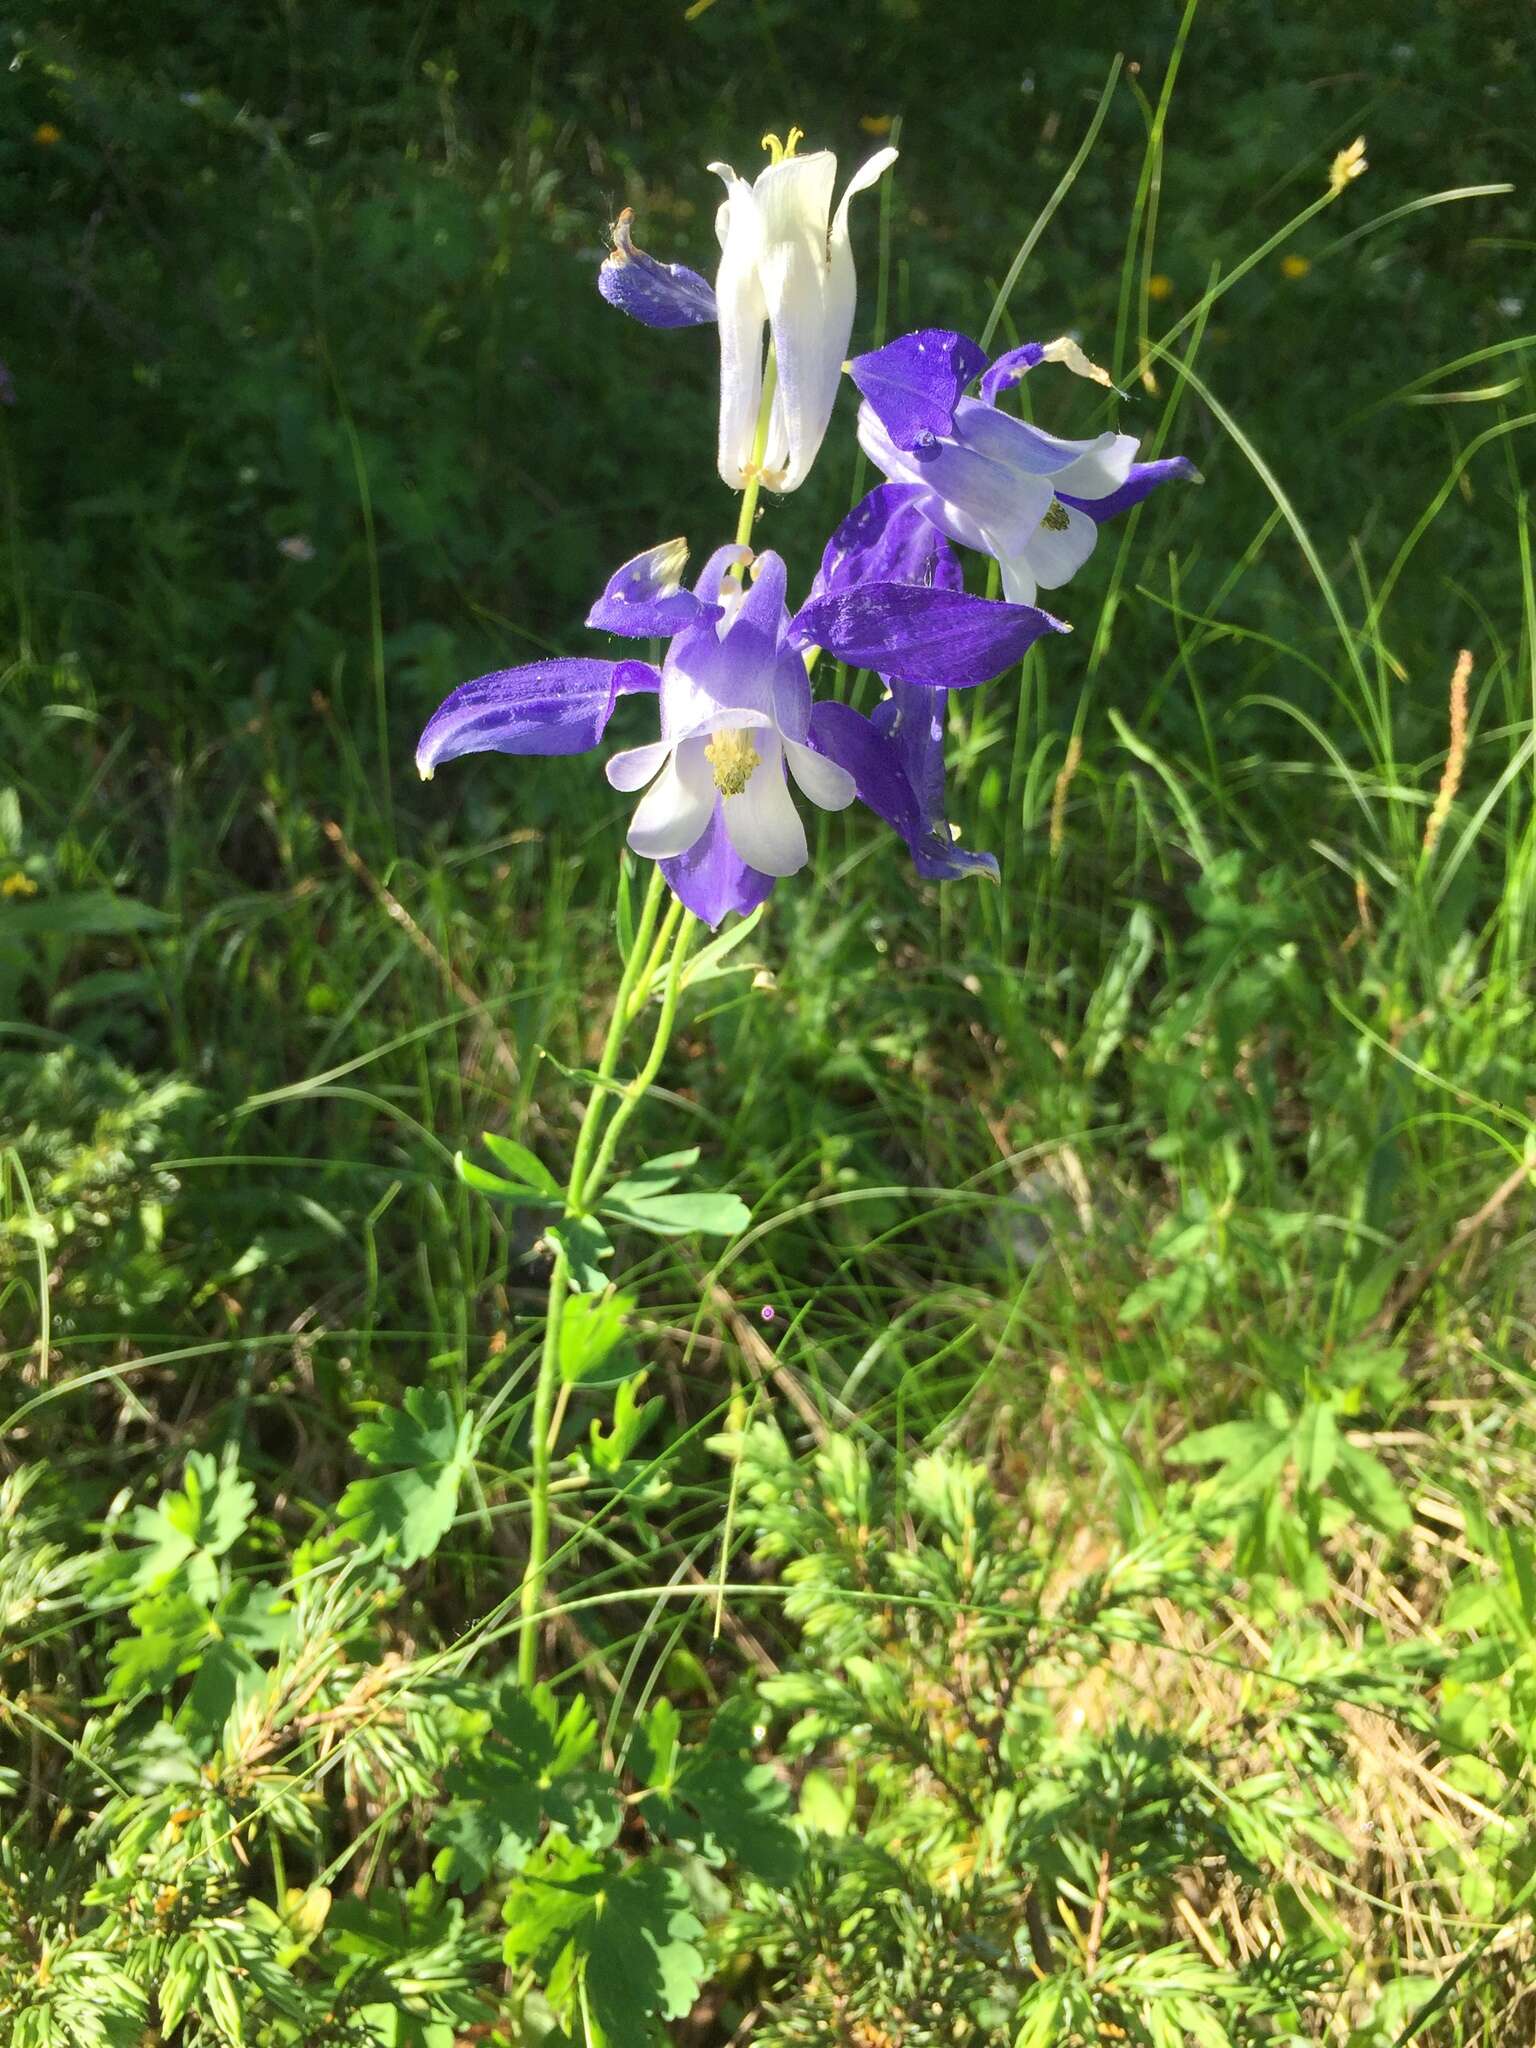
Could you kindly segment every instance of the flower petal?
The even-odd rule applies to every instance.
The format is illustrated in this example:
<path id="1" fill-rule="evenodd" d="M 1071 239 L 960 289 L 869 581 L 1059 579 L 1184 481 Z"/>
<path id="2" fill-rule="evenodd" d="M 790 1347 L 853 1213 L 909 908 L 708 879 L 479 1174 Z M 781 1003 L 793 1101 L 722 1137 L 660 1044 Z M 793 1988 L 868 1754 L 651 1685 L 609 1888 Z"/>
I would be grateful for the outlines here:
<path id="1" fill-rule="evenodd" d="M 986 371 L 981 383 L 981 397 L 984 403 L 995 405 L 1000 392 L 1021 380 L 1024 375 L 1046 359 L 1046 345 L 1036 342 L 1027 342 L 998 357 Z"/>
<path id="2" fill-rule="evenodd" d="M 852 803 L 857 793 L 856 781 L 851 772 L 806 744 L 786 738 L 784 742 L 785 757 L 794 781 L 806 798 L 820 809 L 830 811 L 842 810 Z"/>
<path id="3" fill-rule="evenodd" d="M 762 873 L 778 877 L 793 874 L 806 864 L 808 851 L 804 827 L 786 781 L 782 750 L 774 736 L 762 734 L 760 765 L 754 769 L 740 795 L 722 796 L 722 813 L 729 840 L 743 860 Z"/>
<path id="4" fill-rule="evenodd" d="M 705 831 L 716 799 L 713 781 L 702 740 L 689 740 L 671 750 L 663 768 L 637 805 L 627 836 L 630 847 L 641 856 L 658 860 L 685 854 Z"/>
<path id="5" fill-rule="evenodd" d="M 631 792 L 642 788 L 650 782 L 672 750 L 672 742 L 665 738 L 633 748 L 624 750 L 610 758 L 605 765 L 605 775 L 612 787 L 623 792 Z"/>
<path id="6" fill-rule="evenodd" d="M 1030 645 L 1045 633 L 1070 631 L 1068 625 L 1033 607 L 989 600 L 959 591 L 920 588 L 904 584 L 875 583 L 850 592 L 810 600 L 791 623 L 791 638 L 799 645 L 817 644 L 853 665 L 875 669 L 883 675 L 945 688 L 968 687 L 987 681 L 1018 661 Z"/>
<path id="7" fill-rule="evenodd" d="M 764 901 L 774 887 L 774 878 L 747 865 L 730 842 L 723 822 L 722 801 L 717 798 L 703 834 L 685 854 L 661 861 L 662 874 L 683 905 L 713 930 L 732 911 L 746 915 Z"/>
<path id="8" fill-rule="evenodd" d="M 1080 510 L 1063 505 L 1060 509 L 1065 525 L 1053 526 L 1049 520 L 1042 524 L 1023 551 L 1022 560 L 1038 588 L 1053 589 L 1062 586 L 1088 561 L 1096 546 L 1098 530 L 1093 520 Z"/>
<path id="9" fill-rule="evenodd" d="M 743 490 L 752 456 L 763 375 L 763 329 L 768 312 L 760 274 L 763 245 L 762 226 L 754 190 L 727 165 L 716 163 L 708 167 L 726 183 L 727 198 L 716 220 L 722 251 L 715 286 L 721 349 L 721 389 L 717 457 L 721 478 L 731 489 Z"/>
<path id="10" fill-rule="evenodd" d="M 907 843 L 920 876 L 941 880 L 981 871 L 996 879 L 998 865 L 991 855 L 960 851 L 943 820 L 942 715 L 943 692 L 897 683 L 882 712 L 897 701 L 895 693 L 905 691 L 917 702 L 901 730 L 883 730 L 851 706 L 833 701 L 818 703 L 812 715 L 811 741 L 818 751 L 843 768 L 853 779 L 859 799 L 899 833 Z M 910 752 L 923 775 L 932 802 L 919 796 L 906 758 Z"/>
<path id="11" fill-rule="evenodd" d="M 827 151 L 786 159 L 761 173 L 755 188 L 764 225 L 762 283 L 776 350 L 778 377 L 775 416 L 784 436 L 784 456 L 774 450 L 765 468 L 765 482 L 785 493 L 798 487 L 812 467 L 832 413 L 853 326 L 857 287 L 848 226 L 851 197 L 875 183 L 897 156 L 888 146 L 872 155 L 850 179 L 829 230 L 828 219 L 837 160 Z"/>
<path id="12" fill-rule="evenodd" d="M 576 658 L 556 659 L 484 675 L 460 686 L 446 698 L 425 726 L 416 753 L 417 770 L 427 779 L 442 762 L 480 751 L 543 756 L 580 753 L 595 746 L 607 725 L 619 687 L 618 670 L 632 666 L 652 674 L 645 666 Z"/>
<path id="13" fill-rule="evenodd" d="M 695 594 L 682 588 L 681 579 L 688 552 L 686 540 L 679 538 L 644 551 L 616 570 L 584 622 L 590 629 L 608 631 L 631 638 L 670 638 L 690 625 L 720 616 L 719 606 L 703 603 Z"/>
<path id="14" fill-rule="evenodd" d="M 986 353 L 966 336 L 953 330 L 923 329 L 904 335 L 876 350 L 856 357 L 847 366 L 848 373 L 864 398 L 877 413 L 897 449 L 910 450 L 925 436 L 947 435 L 952 430 L 956 405 L 966 386 L 986 367 Z"/>
<path id="15" fill-rule="evenodd" d="M 646 325 L 667 329 L 713 322 L 716 317 L 715 291 L 701 275 L 679 264 L 664 264 L 637 247 L 632 240 L 633 209 L 625 208 L 613 228 L 613 250 L 600 267 L 598 278 L 599 293 L 609 303 Z"/>
<path id="16" fill-rule="evenodd" d="M 1073 495 L 1065 491 L 1058 493 L 1064 503 L 1085 513 L 1092 519 L 1100 523 L 1117 516 L 1143 500 L 1162 483 L 1173 480 L 1202 481 L 1199 471 L 1186 457 L 1172 457 L 1131 464 L 1125 481 L 1117 489 L 1097 498 Z"/>
<path id="17" fill-rule="evenodd" d="M 845 516 L 828 543 L 810 595 L 816 597 L 854 589 L 864 582 L 901 582 L 957 589 L 963 587 L 963 571 L 949 541 L 922 511 L 923 492 L 920 486 L 888 484 L 876 487 Z"/>

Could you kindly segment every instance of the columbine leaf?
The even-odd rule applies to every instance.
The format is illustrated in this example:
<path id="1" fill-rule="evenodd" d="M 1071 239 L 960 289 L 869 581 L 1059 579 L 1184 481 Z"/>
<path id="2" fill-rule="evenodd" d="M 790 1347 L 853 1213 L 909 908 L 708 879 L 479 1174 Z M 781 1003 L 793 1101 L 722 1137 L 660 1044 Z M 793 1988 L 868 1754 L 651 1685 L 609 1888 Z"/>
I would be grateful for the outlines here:
<path id="1" fill-rule="evenodd" d="M 608 1283 L 602 1265 L 612 1254 L 613 1246 L 602 1226 L 593 1215 L 577 1218 L 567 1217 L 549 1227 L 546 1235 L 561 1246 L 566 1253 L 571 1288 L 578 1294 L 600 1292 Z"/>
<path id="2" fill-rule="evenodd" d="M 582 1769 L 596 1744 L 596 1726 L 587 1704 L 578 1697 L 561 1714 L 547 1686 L 528 1693 L 509 1685 L 501 1690 L 487 1730 L 444 1776 L 448 1803 L 431 1822 L 428 1839 L 444 1845 L 433 1866 L 436 1877 L 473 1890 L 484 1884 L 493 1869 L 508 1873 L 519 1870 L 537 1843 L 544 1821 L 554 1823 L 585 1848 L 602 1848 L 616 1834 L 619 1814 L 611 1789 Z"/>
<path id="3" fill-rule="evenodd" d="M 612 1474 L 629 1458 L 641 1438 L 665 1408 L 665 1401 L 656 1396 L 639 1407 L 638 1394 L 647 1376 L 642 1372 L 622 1384 L 617 1391 L 611 1429 L 606 1435 L 596 1419 L 590 1426 L 591 1461 L 595 1469 Z"/>
<path id="4" fill-rule="evenodd" d="M 668 1194 L 640 1197 L 620 1194 L 625 1184 L 619 1182 L 600 1204 L 604 1215 L 662 1237 L 675 1237 L 693 1233 L 729 1237 L 737 1235 L 750 1224 L 751 1213 L 739 1197 L 728 1192 L 705 1192 L 690 1194 Z"/>
<path id="5" fill-rule="evenodd" d="M 632 1349 L 625 1340 L 627 1315 L 635 1308 L 635 1297 L 624 1292 L 610 1295 L 580 1294 L 567 1301 L 561 1319 L 558 1357 L 561 1380 L 568 1386 L 587 1382 L 612 1358 L 620 1370 L 609 1367 L 609 1378 L 629 1377 L 634 1371 Z"/>
<path id="6" fill-rule="evenodd" d="M 507 1137 L 486 1132 L 482 1134 L 483 1143 L 504 1170 L 517 1182 L 539 1191 L 555 1200 L 563 1200 L 563 1194 L 553 1174 L 532 1151 Z"/>
<path id="7" fill-rule="evenodd" d="M 232 1466 L 220 1467 L 210 1454 L 195 1452 L 187 1457 L 182 1491 L 167 1490 L 154 1508 L 139 1506 L 127 1520 L 127 1530 L 143 1547 L 109 1564 L 105 1576 L 146 1592 L 175 1578 L 180 1591 L 207 1605 L 218 1596 L 220 1577 L 216 1561 L 232 1547 L 246 1527 L 255 1500 L 254 1489 Z"/>
<path id="8" fill-rule="evenodd" d="M 653 2048 L 656 2022 L 686 2016 L 703 1980 L 702 1927 L 691 1908 L 687 1888 L 678 1874 L 648 1861 L 622 1866 L 614 1855 L 598 1856 L 557 1835 L 549 1837 L 528 1864 L 505 1903 L 505 1958 L 510 1962 L 535 1961 L 563 2026 L 575 2030 L 584 1989 L 587 2008 L 610 2048 Z"/>
<path id="9" fill-rule="evenodd" d="M 436 1390 L 415 1387 L 405 1394 L 403 1410 L 360 1426 L 352 1435 L 352 1444 L 373 1466 L 394 1467 L 377 1477 L 353 1480 L 338 1505 L 343 1535 L 370 1549 L 387 1550 L 403 1564 L 412 1564 L 434 1551 L 454 1518 L 461 1483 L 474 1455 L 476 1429 L 469 1416 L 456 1423 L 447 1396 Z"/>
<path id="10" fill-rule="evenodd" d="M 470 1161 L 461 1151 L 454 1154 L 455 1174 L 465 1185 L 482 1194 L 514 1205 L 547 1207 L 560 1198 L 540 1189 L 506 1179 Z"/>

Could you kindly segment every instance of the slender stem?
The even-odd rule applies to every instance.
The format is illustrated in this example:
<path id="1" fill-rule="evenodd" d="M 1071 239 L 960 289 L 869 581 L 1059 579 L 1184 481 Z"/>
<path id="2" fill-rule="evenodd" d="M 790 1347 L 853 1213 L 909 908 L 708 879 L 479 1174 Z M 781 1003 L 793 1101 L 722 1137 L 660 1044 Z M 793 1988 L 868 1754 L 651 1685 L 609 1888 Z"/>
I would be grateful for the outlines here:
<path id="1" fill-rule="evenodd" d="M 583 1200 L 602 1183 L 613 1160 L 619 1137 L 658 1074 L 671 1036 L 681 988 L 682 971 L 699 925 L 693 913 L 685 913 L 676 933 L 661 1008 L 650 1052 L 642 1069 L 625 1088 L 607 1130 L 583 1192 Z"/>
<path id="2" fill-rule="evenodd" d="M 754 438 L 752 458 L 741 502 L 736 538 L 737 545 L 750 545 L 751 536 L 761 484 L 762 465 L 765 460 L 769 428 L 777 381 L 776 353 L 770 343 L 766 359 L 760 405 Z"/>
<path id="3" fill-rule="evenodd" d="M 698 922 L 673 899 L 653 947 L 664 884 L 657 864 L 622 972 L 598 1070 L 600 1084 L 612 1079 L 638 991 L 650 991 L 668 936 L 673 937 L 665 990 L 655 1035 L 641 1072 L 623 1089 L 594 1162 L 594 1156 L 611 1092 L 605 1085 L 593 1087 L 580 1124 L 565 1194 L 565 1215 L 580 1217 L 589 1191 L 600 1185 L 612 1161 L 620 1133 L 661 1067 L 675 1019 L 683 968 Z M 530 1687 L 537 1678 L 539 1611 L 548 1561 L 551 1478 L 560 1379 L 559 1364 L 561 1326 L 570 1288 L 570 1265 L 564 1246 L 557 1243 L 549 1279 L 544 1333 L 532 1410 L 529 1548 L 520 1590 L 518 1661 L 520 1683 Z"/>
<path id="4" fill-rule="evenodd" d="M 531 1429 L 532 1473 L 528 1556 L 520 1589 L 519 1679 L 524 1688 L 534 1685 L 537 1675 L 538 1643 L 537 1616 L 547 1560 L 550 1518 L 549 1497 L 552 1456 L 551 1413 L 559 1375 L 559 1344 L 561 1323 L 568 1290 L 569 1269 L 565 1250 L 557 1245 L 550 1276 L 543 1346 L 535 1391 Z"/>

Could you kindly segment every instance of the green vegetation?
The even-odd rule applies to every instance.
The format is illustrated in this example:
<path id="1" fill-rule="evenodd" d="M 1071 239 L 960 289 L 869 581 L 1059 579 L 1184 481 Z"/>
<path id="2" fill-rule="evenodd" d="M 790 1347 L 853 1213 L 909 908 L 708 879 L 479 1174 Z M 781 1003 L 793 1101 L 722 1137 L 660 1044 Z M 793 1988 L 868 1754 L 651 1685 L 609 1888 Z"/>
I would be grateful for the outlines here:
<path id="1" fill-rule="evenodd" d="M 828 2044 L 1507 2044 L 1531 2039 L 1536 1883 L 1536 1310 L 1529 1267 L 1536 1146 L 1536 591 L 1524 455 L 1536 416 L 1532 94 L 1514 5 L 1134 12 L 855 4 L 837 20 L 788 0 L 670 11 L 318 3 L 299 9 L 37 7 L 5 73 L 6 273 L 0 821 L 0 2037 L 23 2048 Z M 708 268 L 715 156 L 748 167 L 761 130 L 796 122 L 849 157 L 899 116 L 902 162 L 859 230 L 862 340 L 937 320 L 979 331 L 1083 140 L 1120 51 L 1101 130 L 1002 302 L 998 340 L 1074 331 L 1121 385 L 1119 424 L 1205 473 L 1122 522 L 1070 590 L 1076 632 L 952 711 L 952 814 L 1002 861 L 1003 885 L 920 886 L 863 814 L 825 818 L 815 860 L 726 951 L 702 947 L 679 980 L 678 1030 L 565 1261 L 593 1269 L 559 1330 L 545 1598 L 518 1674 L 550 1238 L 646 880 L 621 855 L 622 810 L 585 762 L 466 761 L 421 789 L 409 753 L 424 716 L 466 674 L 564 650 L 614 563 L 685 525 L 698 558 L 736 514 L 713 478 L 712 340 L 628 326 L 593 291 L 607 218 L 630 203 L 645 247 Z M 802 575 L 860 482 L 846 403 L 811 482 L 758 526 Z M 640 990 L 612 1073 L 641 1071 L 657 1010 Z M 1363 131 L 1370 171 L 1331 194 L 1329 163 Z M 1062 400 L 1069 433 L 1107 416 L 1088 386 Z"/>

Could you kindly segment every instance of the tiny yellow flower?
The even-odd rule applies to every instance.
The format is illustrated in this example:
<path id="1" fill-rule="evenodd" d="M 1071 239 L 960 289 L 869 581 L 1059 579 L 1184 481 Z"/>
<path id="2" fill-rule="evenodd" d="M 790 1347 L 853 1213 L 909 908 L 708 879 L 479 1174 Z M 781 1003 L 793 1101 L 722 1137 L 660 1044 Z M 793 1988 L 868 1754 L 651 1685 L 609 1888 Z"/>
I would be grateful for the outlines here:
<path id="1" fill-rule="evenodd" d="M 889 133 L 893 125 L 893 117 L 889 115 L 867 115 L 860 118 L 859 125 L 862 131 L 874 137 L 883 137 Z"/>
<path id="2" fill-rule="evenodd" d="M 1282 257 L 1280 267 L 1283 276 L 1290 281 L 1299 281 L 1308 275 L 1312 266 L 1309 259 L 1299 254 L 1289 253 Z"/>
<path id="3" fill-rule="evenodd" d="M 42 147 L 51 147 L 56 145 L 63 139 L 61 130 L 51 122 L 42 122 L 34 131 L 33 139 L 35 144 Z"/>
<path id="4" fill-rule="evenodd" d="M 1329 190 L 1335 196 L 1344 189 L 1346 185 L 1364 174 L 1368 168 L 1364 137 L 1359 137 L 1350 145 L 1335 156 L 1329 170 Z"/>
<path id="5" fill-rule="evenodd" d="M 34 880 L 19 871 L 12 871 L 0 883 L 0 895 L 7 898 L 36 896 L 39 888 Z"/>
<path id="6" fill-rule="evenodd" d="M 1164 302 L 1172 296 L 1174 289 L 1173 281 L 1167 274 L 1155 273 L 1148 278 L 1146 287 L 1148 299 L 1155 302 Z"/>

